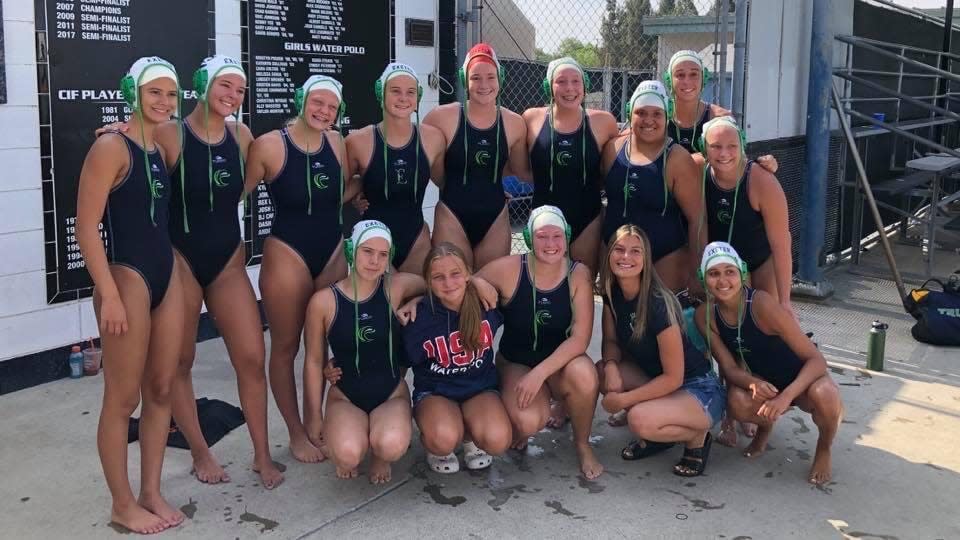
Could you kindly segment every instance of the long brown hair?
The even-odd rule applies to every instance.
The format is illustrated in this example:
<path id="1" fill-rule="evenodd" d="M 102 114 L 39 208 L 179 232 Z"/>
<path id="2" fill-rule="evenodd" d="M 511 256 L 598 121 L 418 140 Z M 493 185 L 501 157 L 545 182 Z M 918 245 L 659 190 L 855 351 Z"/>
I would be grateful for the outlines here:
<path id="1" fill-rule="evenodd" d="M 468 279 L 464 298 L 459 313 L 460 317 L 459 330 L 461 342 L 466 350 L 475 351 L 480 350 L 483 346 L 481 338 L 481 325 L 483 318 L 483 311 L 477 290 L 472 281 Z M 430 250 L 425 259 L 422 272 L 424 280 L 429 285 L 431 281 L 430 272 L 432 264 L 435 260 L 448 256 L 456 257 L 460 262 L 468 276 L 472 275 L 472 270 L 468 265 L 461 249 L 449 242 L 441 242 Z M 433 293 L 431 289 L 430 294 L 431 303 L 433 301 Z"/>
<path id="2" fill-rule="evenodd" d="M 625 224 L 618 228 L 608 240 L 607 247 L 601 260 L 599 282 L 600 292 L 612 306 L 613 301 L 612 292 L 612 286 L 617 277 L 613 275 L 610 263 L 610 255 L 617 242 L 628 236 L 632 236 L 641 240 L 643 247 L 643 267 L 639 276 L 640 286 L 635 313 L 635 318 L 631 340 L 635 342 L 640 340 L 645 333 L 649 312 L 649 298 L 651 294 L 662 297 L 666 306 L 667 316 L 670 324 L 678 324 L 683 332 L 684 319 L 680 316 L 682 311 L 678 301 L 672 291 L 663 284 L 654 267 L 649 239 L 643 230 L 632 224 Z"/>

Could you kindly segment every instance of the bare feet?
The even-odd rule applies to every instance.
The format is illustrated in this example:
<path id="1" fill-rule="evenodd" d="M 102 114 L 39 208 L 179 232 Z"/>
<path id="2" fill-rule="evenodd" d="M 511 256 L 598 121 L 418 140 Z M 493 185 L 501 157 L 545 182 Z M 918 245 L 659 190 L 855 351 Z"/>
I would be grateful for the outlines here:
<path id="1" fill-rule="evenodd" d="M 299 461 L 306 463 L 318 463 L 325 460 L 326 456 L 304 436 L 298 439 L 291 439 L 290 444 L 290 449 L 293 456 Z"/>
<path id="2" fill-rule="evenodd" d="M 358 470 L 355 468 L 351 470 L 344 469 L 338 466 L 336 468 L 336 474 L 338 478 L 343 479 L 350 479 L 358 477 Z"/>
<path id="3" fill-rule="evenodd" d="M 550 414 L 545 424 L 547 428 L 559 430 L 563 428 L 566 422 L 570 419 L 563 402 L 559 400 L 551 400 L 550 405 Z"/>
<path id="4" fill-rule="evenodd" d="M 168 527 L 175 527 L 181 524 L 186 518 L 184 514 L 179 510 L 169 505 L 165 499 L 158 493 L 154 495 L 141 495 L 138 501 L 143 508 L 153 513 L 165 522 Z"/>
<path id="5" fill-rule="evenodd" d="M 603 465 L 598 460 L 588 442 L 583 444 L 578 444 L 576 449 L 582 474 L 588 480 L 592 480 L 598 477 L 603 473 L 604 469 Z"/>
<path id="6" fill-rule="evenodd" d="M 810 472 L 808 480 L 811 484 L 822 485 L 830 481 L 832 473 L 831 452 L 829 447 L 822 448 L 818 445 Z"/>
<path id="7" fill-rule="evenodd" d="M 607 420 L 608 425 L 614 427 L 618 427 L 623 426 L 627 424 L 627 410 L 622 410 L 618 412 L 610 415 Z"/>
<path id="8" fill-rule="evenodd" d="M 208 449 L 202 456 L 194 456 L 193 465 L 191 472 L 199 481 L 209 484 L 217 484 L 223 482 L 230 482 L 229 476 L 213 455 Z"/>
<path id="9" fill-rule="evenodd" d="M 743 454 L 745 457 L 752 458 L 761 455 L 766 449 L 768 439 L 772 431 L 772 426 L 766 427 L 758 426 L 757 433 L 753 438 L 749 446 L 744 450 Z"/>
<path id="10" fill-rule="evenodd" d="M 265 489 L 272 490 L 284 482 L 284 476 L 282 472 L 274 463 L 271 459 L 267 459 L 265 463 L 254 463 L 253 470 L 256 473 L 260 475 L 262 484 Z"/>
<path id="11" fill-rule="evenodd" d="M 748 437 L 752 437 L 755 436 L 758 428 L 757 424 L 752 423 L 748 422 L 738 422 L 739 424 L 741 433 Z"/>
<path id="12" fill-rule="evenodd" d="M 527 448 L 529 440 L 528 437 L 521 437 L 514 440 L 510 447 L 512 449 L 523 452 Z"/>
<path id="13" fill-rule="evenodd" d="M 369 479 L 372 484 L 384 484 L 390 482 L 392 478 L 392 469 L 390 463 L 372 455 L 370 461 L 368 475 Z"/>
<path id="14" fill-rule="evenodd" d="M 716 442 L 722 445 L 734 448 L 737 446 L 738 438 L 735 425 L 735 421 L 728 417 L 725 417 L 721 424 L 720 430 L 716 438 Z"/>
<path id="15" fill-rule="evenodd" d="M 111 510 L 111 522 L 139 534 L 156 534 L 166 529 L 170 526 L 160 517 L 136 503 L 131 502 L 130 504 L 122 507 L 114 505 Z"/>

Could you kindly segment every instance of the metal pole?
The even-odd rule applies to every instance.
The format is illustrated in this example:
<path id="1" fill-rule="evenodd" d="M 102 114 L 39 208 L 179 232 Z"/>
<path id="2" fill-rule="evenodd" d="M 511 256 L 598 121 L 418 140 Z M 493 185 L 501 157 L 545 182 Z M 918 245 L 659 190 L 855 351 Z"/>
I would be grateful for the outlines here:
<path id="1" fill-rule="evenodd" d="M 719 69 L 717 73 L 718 77 L 718 102 L 724 107 L 730 106 L 730 102 L 724 102 L 724 91 L 726 84 L 726 75 L 727 67 L 726 63 L 727 55 L 728 30 L 729 0 L 721 0 L 721 8 L 720 35 L 717 44 L 720 49 L 719 54 Z"/>
<path id="2" fill-rule="evenodd" d="M 943 34 L 942 48 L 942 52 L 946 54 L 940 56 L 938 67 L 942 70 L 949 71 L 949 65 L 950 61 L 947 55 L 951 52 L 952 24 L 953 20 L 954 0 L 946 0 L 946 10 Z M 947 90 L 948 80 L 940 78 L 936 95 L 945 96 Z M 936 140 L 942 143 L 942 126 L 936 127 Z M 937 100 L 937 104 L 942 107 L 946 106 L 946 101 L 945 97 L 941 97 Z"/>
<path id="3" fill-rule="evenodd" d="M 734 58 L 732 89 L 732 111 L 740 127 L 745 125 L 744 112 L 743 108 L 744 104 L 745 84 L 747 35 L 749 0 L 736 0 L 735 17 Z"/>
<path id="4" fill-rule="evenodd" d="M 482 11 L 483 7 L 480 0 L 475 0 L 472 7 L 471 19 L 472 37 L 471 46 L 475 45 L 480 42 L 482 18 Z"/>
<path id="5" fill-rule="evenodd" d="M 467 7 L 467 0 L 456 0 L 456 38 L 457 66 L 461 65 L 465 58 L 468 49 L 467 44 L 467 22 L 469 17 L 469 13 Z M 462 85 L 456 84 L 458 100 L 462 102 L 465 100 L 464 89 L 460 87 Z"/>
<path id="6" fill-rule="evenodd" d="M 829 33 L 828 22 L 830 11 L 830 0 L 813 0 L 810 64 L 806 121 L 806 145 L 805 168 L 807 181 L 804 192 L 803 219 L 805 225 L 802 231 L 799 266 L 799 278 L 803 281 L 816 284 L 823 280 L 820 264 L 824 242 L 826 215 L 826 190 L 829 149 L 830 91 L 832 76 L 830 67 L 833 38 Z"/>
<path id="7" fill-rule="evenodd" d="M 905 298 L 907 293 L 888 239 L 885 232 L 885 228 L 867 178 L 863 163 L 860 158 L 852 132 L 841 103 L 839 94 L 835 87 L 831 84 L 833 103 L 848 145 L 851 151 L 857 169 L 860 186 L 865 196 L 878 232 L 883 251 L 893 275 L 901 300 Z M 859 240 L 856 245 L 859 250 Z"/>

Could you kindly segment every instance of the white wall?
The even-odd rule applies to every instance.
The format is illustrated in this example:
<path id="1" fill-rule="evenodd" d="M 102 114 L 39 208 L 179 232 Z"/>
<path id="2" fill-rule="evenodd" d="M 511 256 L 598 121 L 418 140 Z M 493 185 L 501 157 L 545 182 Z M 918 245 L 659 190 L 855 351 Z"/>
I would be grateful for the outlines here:
<path id="1" fill-rule="evenodd" d="M 47 305 L 46 300 L 43 217 L 40 164 L 39 123 L 37 96 L 34 7 L 33 0 L 2 0 L 8 103 L 0 106 L 0 232 L 0 361 L 70 344 L 98 334 L 90 299 Z M 434 48 L 405 47 L 403 39 L 404 19 L 410 17 L 435 20 L 434 0 L 400 0 L 396 9 L 397 56 L 399 60 L 409 63 L 419 72 L 425 88 L 423 114 L 438 103 L 438 93 L 427 85 L 427 75 L 434 70 Z M 240 0 L 216 0 L 216 32 L 217 52 L 240 57 Z M 253 267 L 248 270 L 256 290 L 259 267 Z"/>
<path id="2" fill-rule="evenodd" d="M 805 134 L 805 130 L 812 8 L 812 0 L 765 0 L 751 3 L 748 44 L 747 92 L 745 101 L 747 136 L 753 141 L 774 139 Z M 830 6 L 829 24 L 833 34 L 853 34 L 853 0 L 832 0 Z M 841 65 L 843 55 L 836 52 L 841 48 L 835 45 L 834 65 Z"/>

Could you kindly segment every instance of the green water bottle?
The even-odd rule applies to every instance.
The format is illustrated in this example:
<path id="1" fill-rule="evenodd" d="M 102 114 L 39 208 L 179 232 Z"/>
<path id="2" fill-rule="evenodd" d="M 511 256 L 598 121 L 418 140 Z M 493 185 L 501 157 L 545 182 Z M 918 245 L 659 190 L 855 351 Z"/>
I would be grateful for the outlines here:
<path id="1" fill-rule="evenodd" d="M 874 371 L 883 371 L 884 360 L 885 338 L 888 325 L 877 320 L 874 320 L 869 331 L 867 354 L 867 369 Z"/>

